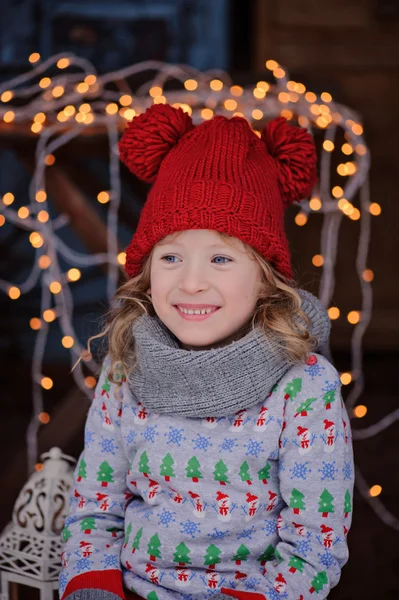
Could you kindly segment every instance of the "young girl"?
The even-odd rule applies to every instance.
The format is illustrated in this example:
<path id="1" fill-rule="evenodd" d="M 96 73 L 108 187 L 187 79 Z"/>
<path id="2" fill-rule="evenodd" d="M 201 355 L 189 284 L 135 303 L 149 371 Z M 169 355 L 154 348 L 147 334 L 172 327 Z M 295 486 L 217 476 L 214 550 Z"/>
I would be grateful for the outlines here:
<path id="1" fill-rule="evenodd" d="M 340 380 L 336 370 L 316 349 L 328 341 L 329 319 L 316 297 L 294 287 L 283 223 L 284 209 L 291 202 L 308 196 L 316 180 L 316 155 L 311 135 L 279 118 L 269 122 L 258 137 L 244 118 L 218 116 L 195 127 L 187 113 L 167 105 L 155 105 L 129 123 L 120 143 L 121 158 L 134 174 L 153 185 L 127 252 L 126 269 L 129 279 L 118 291 L 106 330 L 108 350 L 86 423 L 85 446 L 76 470 L 70 515 L 65 523 L 60 592 L 61 600 L 176 599 L 307 600 L 324 599 L 339 580 L 341 569 L 348 559 L 347 535 L 352 517 L 353 459 L 349 419 L 340 394 Z"/>

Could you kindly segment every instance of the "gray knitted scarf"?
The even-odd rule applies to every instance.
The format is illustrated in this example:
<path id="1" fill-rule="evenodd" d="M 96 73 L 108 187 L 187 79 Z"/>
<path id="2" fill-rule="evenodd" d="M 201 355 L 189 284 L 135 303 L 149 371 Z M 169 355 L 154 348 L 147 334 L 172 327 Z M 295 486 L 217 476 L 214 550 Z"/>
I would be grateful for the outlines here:
<path id="1" fill-rule="evenodd" d="M 265 332 L 258 327 L 252 330 L 240 339 L 220 348 L 204 350 L 186 350 L 181 348 L 177 340 L 159 318 L 143 315 L 132 325 L 138 363 L 129 378 L 129 386 L 134 397 L 153 412 L 179 414 L 186 417 L 229 416 L 241 409 L 248 408 L 264 400 L 273 387 L 293 364 L 284 348 L 278 343 L 277 334 L 272 331 Z M 328 341 L 330 323 L 327 313 L 317 298 L 303 290 L 299 290 L 302 301 L 302 309 L 312 321 L 309 331 L 318 341 L 318 347 L 322 348 Z"/>

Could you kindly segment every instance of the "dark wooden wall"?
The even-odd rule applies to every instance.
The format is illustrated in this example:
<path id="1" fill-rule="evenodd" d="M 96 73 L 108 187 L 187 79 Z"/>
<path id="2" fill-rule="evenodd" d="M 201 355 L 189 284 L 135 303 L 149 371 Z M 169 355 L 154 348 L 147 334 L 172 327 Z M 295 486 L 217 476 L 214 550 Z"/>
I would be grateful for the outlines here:
<path id="1" fill-rule="evenodd" d="M 398 189 L 399 163 L 399 124 L 398 111 L 399 89 L 399 3 L 391 0 L 299 0 L 258 0 L 253 14 L 255 31 L 253 60 L 254 68 L 259 73 L 264 69 L 265 59 L 275 59 L 289 70 L 292 79 L 302 82 L 315 92 L 330 91 L 336 100 L 358 111 L 363 118 L 365 139 L 371 151 L 371 201 L 381 203 L 382 215 L 372 218 L 372 233 L 368 267 L 374 271 L 374 315 L 364 340 L 366 349 L 370 351 L 399 351 L 399 254 L 398 250 L 399 194 Z M 347 345 L 351 327 L 344 318 L 348 311 L 360 308 L 360 292 L 354 268 L 358 224 L 346 219 L 340 237 L 336 301 L 343 314 L 339 320 L 334 322 L 332 342 L 335 347 L 343 349 Z M 321 221 L 311 218 L 306 227 L 306 234 L 297 227 L 289 227 L 289 235 L 293 246 L 300 245 L 301 256 L 306 257 L 307 265 L 312 255 L 319 252 L 317 244 Z M 300 263 L 305 282 L 316 291 L 319 274 L 317 270 Z"/>

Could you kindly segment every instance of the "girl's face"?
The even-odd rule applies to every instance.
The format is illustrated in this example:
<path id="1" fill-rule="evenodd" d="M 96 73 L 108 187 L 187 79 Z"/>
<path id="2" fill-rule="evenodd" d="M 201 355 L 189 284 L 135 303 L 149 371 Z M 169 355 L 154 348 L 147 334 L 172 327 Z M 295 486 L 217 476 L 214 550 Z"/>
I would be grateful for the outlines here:
<path id="1" fill-rule="evenodd" d="M 151 265 L 151 297 L 156 314 L 180 342 L 184 349 L 201 350 L 222 346 L 240 337 L 240 332 L 248 324 L 256 304 L 262 280 L 262 270 L 257 261 L 248 255 L 242 242 L 235 238 L 226 243 L 217 232 L 210 230 L 187 230 L 178 234 L 166 237 L 154 247 Z M 210 315 L 188 315 L 181 312 L 178 308 L 197 309 L 212 308 Z"/>

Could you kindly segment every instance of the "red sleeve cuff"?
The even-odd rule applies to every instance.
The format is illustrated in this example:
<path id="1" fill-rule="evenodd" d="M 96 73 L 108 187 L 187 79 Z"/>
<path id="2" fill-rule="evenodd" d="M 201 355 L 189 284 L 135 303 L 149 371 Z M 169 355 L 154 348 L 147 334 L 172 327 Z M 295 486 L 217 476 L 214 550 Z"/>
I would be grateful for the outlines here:
<path id="1" fill-rule="evenodd" d="M 240 591 L 228 588 L 221 588 L 222 593 L 233 597 L 239 600 L 267 600 L 266 596 L 260 593 L 250 592 L 244 591 Z"/>
<path id="2" fill-rule="evenodd" d="M 67 599 L 67 596 L 78 590 L 91 588 L 92 589 L 98 589 L 111 592 L 118 596 L 123 600 L 125 600 L 125 595 L 123 589 L 121 570 L 113 569 L 115 570 L 97 571 L 93 571 L 81 574 L 71 579 L 66 588 L 61 600 Z"/>

